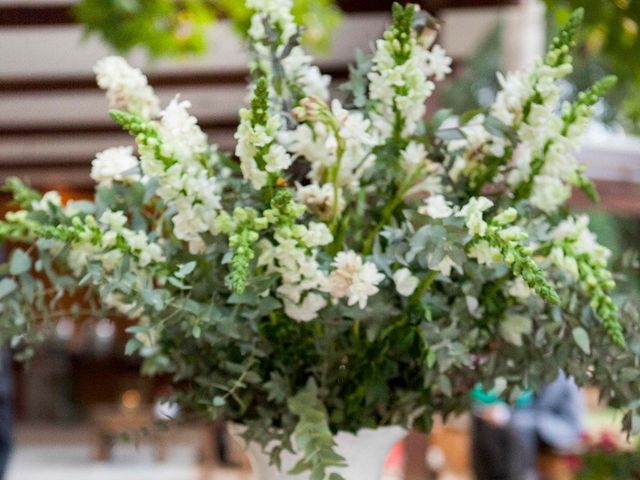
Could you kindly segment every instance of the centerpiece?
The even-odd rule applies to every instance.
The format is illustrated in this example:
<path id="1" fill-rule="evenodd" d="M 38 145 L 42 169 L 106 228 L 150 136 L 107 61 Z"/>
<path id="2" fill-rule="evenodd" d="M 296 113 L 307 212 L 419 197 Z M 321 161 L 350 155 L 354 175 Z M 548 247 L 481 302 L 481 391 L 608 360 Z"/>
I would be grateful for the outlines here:
<path id="1" fill-rule="evenodd" d="M 329 82 L 298 44 L 299 31 L 290 12 L 291 0 L 246 0 L 253 13 L 250 30 L 250 103 L 240 111 L 235 156 L 209 145 L 186 101 L 176 97 L 163 109 L 144 75 L 117 56 L 103 59 L 95 67 L 98 85 L 107 91 L 112 118 L 135 136 L 137 148 L 115 147 L 97 154 L 90 173 L 97 185 L 94 201 L 63 201 L 55 191 L 41 195 L 14 178 L 6 183 L 19 207 L 0 224 L 1 238 L 29 246 L 12 251 L 0 282 L 2 336 L 26 355 L 45 325 L 64 315 L 91 316 L 117 313 L 130 319 L 127 353 L 141 355 L 143 374 L 170 374 L 175 384 L 169 400 L 205 417 L 230 419 L 251 449 L 266 453 L 264 478 L 292 478 L 375 479 L 378 454 L 371 448 L 384 448 L 410 428 L 428 431 L 435 415 L 445 416 L 468 408 L 468 392 L 478 383 L 503 386 L 505 398 L 516 398 L 523 389 L 536 389 L 555 378 L 560 368 L 581 384 L 595 384 L 611 405 L 627 409 L 626 429 L 638 429 L 640 337 L 635 309 L 629 302 L 611 297 L 616 282 L 607 267 L 609 251 L 598 243 L 584 215 L 572 215 L 566 203 L 575 186 L 595 199 L 595 190 L 572 153 L 600 98 L 615 80 L 607 76 L 572 101 L 561 101 L 561 80 L 572 71 L 570 51 L 582 14 L 578 10 L 552 42 L 547 55 L 528 70 L 499 77 L 502 88 L 490 109 L 453 118 L 446 109 L 426 115 L 425 101 L 451 69 L 451 60 L 428 32 L 429 17 L 416 6 L 393 5 L 393 21 L 371 56 L 360 55 L 338 100 L 330 100 Z M 366 456 L 353 445 L 364 441 Z"/>

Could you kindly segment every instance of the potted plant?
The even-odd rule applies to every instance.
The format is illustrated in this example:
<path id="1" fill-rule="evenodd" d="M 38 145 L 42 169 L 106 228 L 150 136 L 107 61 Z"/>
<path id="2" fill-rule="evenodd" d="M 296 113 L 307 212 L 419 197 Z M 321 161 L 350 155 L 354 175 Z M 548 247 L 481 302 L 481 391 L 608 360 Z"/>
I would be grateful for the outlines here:
<path id="1" fill-rule="evenodd" d="M 250 447 L 265 453 L 263 478 L 374 479 L 387 447 L 411 427 L 428 432 L 434 416 L 466 410 L 469 390 L 478 382 L 505 385 L 505 398 L 516 398 L 523 388 L 536 389 L 563 370 L 580 384 L 596 384 L 611 405 L 628 408 L 626 428 L 637 428 L 640 339 L 634 307 L 610 298 L 616 282 L 607 268 L 608 252 L 589 230 L 587 216 L 572 215 L 566 203 L 574 186 L 595 197 L 595 191 L 572 153 L 597 101 L 614 80 L 605 78 L 573 100 L 560 103 L 560 80 L 571 72 L 570 51 L 582 12 L 576 12 L 542 59 L 528 70 L 499 77 L 502 88 L 490 109 L 451 119 L 446 109 L 425 115 L 425 101 L 450 69 L 451 59 L 423 32 L 429 18 L 415 6 L 393 6 L 393 21 L 370 57 L 361 55 L 352 69 L 344 102 L 329 99 L 328 82 L 298 44 L 298 30 L 290 13 L 290 0 L 250 0 L 251 101 L 240 113 L 235 157 L 209 145 L 186 101 L 176 98 L 162 110 L 144 75 L 118 57 L 103 59 L 94 70 L 112 105 L 111 117 L 136 137 L 137 153 L 125 146 L 98 153 L 90 171 L 97 184 L 94 202 L 61 202 L 55 191 L 40 195 L 14 179 L 6 184 L 20 207 L 0 224 L 2 238 L 30 245 L 12 252 L 0 284 L 2 335 L 17 347 L 37 342 L 42 324 L 71 313 L 86 315 L 85 306 L 119 312 L 130 319 L 128 353 L 143 357 L 143 374 L 171 374 L 176 385 L 170 400 L 210 418 L 223 417 L 235 423 Z M 61 308 L 60 299 L 85 295 L 84 307 Z"/>

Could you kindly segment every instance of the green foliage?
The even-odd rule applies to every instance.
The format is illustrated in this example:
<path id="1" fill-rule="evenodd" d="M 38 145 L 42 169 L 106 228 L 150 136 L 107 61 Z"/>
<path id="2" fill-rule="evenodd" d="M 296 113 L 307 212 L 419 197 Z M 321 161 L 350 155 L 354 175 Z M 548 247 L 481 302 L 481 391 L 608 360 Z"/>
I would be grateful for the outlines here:
<path id="1" fill-rule="evenodd" d="M 393 54 L 396 64 L 403 64 L 409 58 L 410 52 L 409 40 L 411 36 L 415 7 L 410 4 L 403 7 L 400 3 L 394 2 L 392 6 L 392 27 L 385 33 L 384 38 L 392 43 Z"/>
<path id="2" fill-rule="evenodd" d="M 627 480 L 640 478 L 640 453 L 637 442 L 637 440 L 631 449 L 626 448 L 622 449 L 616 443 L 616 436 L 603 431 L 601 438 L 591 439 L 586 451 L 578 457 L 579 467 L 576 473 L 576 480 Z"/>
<path id="3" fill-rule="evenodd" d="M 604 119 L 608 121 L 617 121 L 636 133 L 640 124 L 640 96 L 637 92 L 640 81 L 640 65 L 636 53 L 640 47 L 640 36 L 637 28 L 640 23 L 640 5 L 633 1 L 567 0 L 545 0 L 552 24 L 563 24 L 576 7 L 584 7 L 584 26 L 578 37 L 579 47 L 576 57 L 575 73 L 572 77 L 572 81 L 577 89 L 582 89 L 606 72 L 613 72 L 620 80 L 619 84 L 608 98 L 605 104 Z"/>
<path id="4" fill-rule="evenodd" d="M 310 480 L 322 480 L 326 478 L 330 480 L 344 480 L 341 476 L 335 473 L 328 475 L 326 470 L 331 467 L 345 465 L 343 458 L 333 452 L 335 444 L 332 432 L 329 427 L 328 416 L 324 405 L 317 395 L 317 388 L 309 387 L 289 399 L 287 403 L 292 413 L 299 418 L 293 434 L 298 451 L 303 452 L 304 456 L 293 469 L 288 473 L 292 475 L 299 474 L 307 470 L 310 471 Z"/>
<path id="5" fill-rule="evenodd" d="M 552 40 L 545 60 L 548 65 L 553 66 L 557 66 L 571 62 L 570 50 L 574 48 L 576 44 L 576 36 L 579 29 L 582 24 L 584 17 L 584 8 L 577 8 L 571 12 L 569 18 L 560 31 Z"/>
<path id="6" fill-rule="evenodd" d="M 35 190 L 28 187 L 18 178 L 14 177 L 9 177 L 5 182 L 3 191 L 9 193 L 16 204 L 21 208 L 29 208 L 33 201 L 37 201 L 41 198 L 41 194 Z"/>
<path id="7" fill-rule="evenodd" d="M 74 7 L 74 13 L 78 21 L 85 26 L 86 33 L 99 35 L 119 52 L 126 53 L 136 47 L 140 46 L 146 49 L 152 57 L 175 56 L 204 53 L 208 47 L 207 38 L 207 31 L 218 17 L 229 18 L 239 33 L 245 35 L 248 30 L 252 12 L 244 2 L 232 0 L 189 0 L 185 1 L 165 0 L 83 0 Z M 306 27 L 304 37 L 305 42 L 322 49 L 329 48 L 332 32 L 340 21 L 340 13 L 331 0 L 295 0 L 293 13 L 297 21 Z"/>
<path id="8" fill-rule="evenodd" d="M 522 245 L 519 241 L 503 237 L 499 231 L 490 225 L 487 230 L 485 238 L 490 244 L 499 250 L 505 262 L 511 269 L 514 275 L 522 277 L 530 288 L 532 289 L 547 301 L 553 304 L 561 303 L 558 294 L 553 287 L 547 280 L 542 270 L 531 257 L 531 249 Z"/>
<path id="9" fill-rule="evenodd" d="M 231 280 L 233 291 L 239 294 L 244 292 L 250 268 L 251 262 L 255 256 L 253 248 L 253 244 L 260 238 L 258 233 L 248 228 L 244 228 L 230 237 L 230 246 L 233 250 L 233 254 L 231 262 Z"/>

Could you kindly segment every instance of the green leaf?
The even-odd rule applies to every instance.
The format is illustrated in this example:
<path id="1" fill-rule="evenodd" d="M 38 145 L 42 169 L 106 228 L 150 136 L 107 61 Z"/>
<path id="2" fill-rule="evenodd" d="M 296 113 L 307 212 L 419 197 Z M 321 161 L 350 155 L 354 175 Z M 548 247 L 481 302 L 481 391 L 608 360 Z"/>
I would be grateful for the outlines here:
<path id="1" fill-rule="evenodd" d="M 125 355 L 131 355 L 139 349 L 142 345 L 142 343 L 136 338 L 130 338 L 125 347 Z"/>
<path id="2" fill-rule="evenodd" d="M 193 272 L 196 266 L 197 265 L 195 261 L 192 261 L 181 265 L 177 272 L 173 275 L 176 277 L 181 279 L 186 277 L 188 275 Z"/>
<path id="3" fill-rule="evenodd" d="M 587 332 L 583 327 L 577 327 L 572 330 L 572 333 L 574 340 L 579 347 L 585 354 L 589 355 L 591 351 L 590 346 L 590 341 L 589 336 Z"/>
<path id="4" fill-rule="evenodd" d="M 530 318 L 523 315 L 510 315 L 500 323 L 499 331 L 502 337 L 509 342 L 517 346 L 522 346 L 522 336 L 531 333 L 532 329 L 532 323 Z"/>
<path id="5" fill-rule="evenodd" d="M 448 397 L 452 397 L 452 385 L 450 380 L 447 376 L 443 374 L 438 377 L 437 384 L 438 384 L 438 388 L 442 393 Z"/>
<path id="6" fill-rule="evenodd" d="M 146 303 L 150 305 L 154 308 L 159 311 L 164 307 L 164 301 L 161 294 L 162 290 L 154 289 L 155 290 L 149 289 L 144 289 L 140 292 L 143 299 Z"/>
<path id="7" fill-rule="evenodd" d="M 32 263 L 31 259 L 28 254 L 19 248 L 13 251 L 9 264 L 9 270 L 12 275 L 20 275 L 28 271 L 31 267 Z"/>
<path id="8" fill-rule="evenodd" d="M 5 297 L 17 289 L 17 284 L 13 279 L 7 278 L 3 278 L 0 282 L 0 299 Z"/>

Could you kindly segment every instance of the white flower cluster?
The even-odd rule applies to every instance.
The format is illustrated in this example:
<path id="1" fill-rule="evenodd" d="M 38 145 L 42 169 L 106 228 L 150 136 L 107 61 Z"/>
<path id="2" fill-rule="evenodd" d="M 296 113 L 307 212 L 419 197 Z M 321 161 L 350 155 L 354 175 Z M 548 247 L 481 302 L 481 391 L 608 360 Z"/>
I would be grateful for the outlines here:
<path id="1" fill-rule="evenodd" d="M 587 215 L 581 215 L 577 217 L 569 217 L 558 225 L 552 232 L 552 239 L 557 244 L 552 250 L 549 257 L 555 265 L 569 273 L 575 278 L 579 278 L 579 274 L 577 262 L 575 258 L 576 255 L 587 255 L 592 264 L 604 269 L 611 254 L 610 250 L 599 244 L 594 233 L 588 229 L 589 219 Z M 565 249 L 559 244 L 565 244 L 571 247 L 571 254 L 566 254 Z"/>
<path id="2" fill-rule="evenodd" d="M 210 150 L 206 136 L 197 124 L 196 118 L 189 114 L 190 103 L 174 98 L 164 110 L 159 113 L 158 100 L 143 73 L 127 64 L 121 57 L 108 57 L 96 63 L 95 70 L 100 88 L 107 89 L 107 95 L 113 106 L 139 116 L 144 120 L 153 122 L 158 138 L 146 138 L 139 144 L 140 158 L 139 167 L 144 179 L 156 178 L 158 185 L 157 193 L 167 204 L 175 207 L 176 213 L 173 217 L 174 233 L 178 239 L 188 242 L 190 253 L 203 252 L 207 246 L 201 234 L 208 233 L 216 234 L 215 219 L 221 208 L 219 193 L 220 187 L 213 170 L 216 153 Z M 123 147 L 99 153 L 93 163 L 92 178 L 100 183 L 109 184 L 115 181 L 129 181 L 137 179 L 138 162 L 130 149 Z"/>
<path id="3" fill-rule="evenodd" d="M 396 287 L 397 292 L 401 295 L 407 297 L 413 294 L 417 287 L 419 282 L 419 279 L 411 273 L 411 271 L 407 268 L 402 268 L 393 273 L 393 277 L 394 283 Z"/>
<path id="4" fill-rule="evenodd" d="M 258 259 L 258 265 L 266 268 L 268 272 L 275 272 L 280 275 L 281 283 L 275 293 L 283 300 L 285 313 L 290 317 L 299 321 L 310 321 L 317 317 L 318 311 L 325 307 L 327 303 L 325 298 L 319 292 L 325 283 L 325 275 L 320 269 L 316 258 L 317 248 L 331 242 L 333 238 L 325 224 L 311 222 L 309 226 L 299 225 L 279 227 L 274 234 L 275 243 L 263 238 L 258 246 L 262 253 Z"/>
<path id="5" fill-rule="evenodd" d="M 69 265 L 76 276 L 80 275 L 90 261 L 99 261 L 107 273 L 111 272 L 122 263 L 125 253 L 131 254 L 136 260 L 136 264 L 129 267 L 134 270 L 143 269 L 152 263 L 164 261 L 161 245 L 150 241 L 144 231 L 135 231 L 126 227 L 127 217 L 123 212 L 107 210 L 100 216 L 99 223 L 101 233 L 97 239 L 93 229 L 87 228 L 71 246 L 69 256 Z"/>
<path id="6" fill-rule="evenodd" d="M 278 137 L 291 153 L 298 157 L 302 156 L 307 159 L 311 167 L 308 177 L 312 182 L 322 184 L 330 180 L 332 169 L 338 168 L 335 184 L 355 191 L 359 186 L 359 181 L 364 172 L 372 165 L 375 159 L 372 150 L 377 142 L 372 132 L 371 122 L 360 112 L 346 110 L 336 98 L 332 101 L 330 110 L 324 102 L 314 98 L 304 98 L 294 112 L 302 122 L 294 131 L 282 132 Z"/>
<path id="7" fill-rule="evenodd" d="M 428 216 L 435 219 L 441 219 L 450 217 L 454 212 L 450 202 L 447 201 L 443 195 L 438 194 L 427 197 L 424 201 L 424 205 L 418 208 L 418 213 Z"/>
<path id="8" fill-rule="evenodd" d="M 571 186 L 577 184 L 580 168 L 572 152 L 576 149 L 578 139 L 591 115 L 591 109 L 580 109 L 580 113 L 567 124 L 557 113 L 561 90 L 558 80 L 569 74 L 572 68 L 570 63 L 560 63 L 554 66 L 540 60 L 530 70 L 497 77 L 502 87 L 491 110 L 491 114 L 515 129 L 522 141 L 516 152 L 512 170 L 508 177 L 509 184 L 516 190 L 521 184 L 532 181 L 530 203 L 546 213 L 551 213 L 567 200 L 571 193 Z M 571 104 L 565 102 L 563 110 L 571 109 Z M 534 171 L 532 166 L 536 162 L 542 166 Z"/>
<path id="9" fill-rule="evenodd" d="M 507 283 L 507 293 L 512 297 L 520 301 L 526 301 L 532 294 L 532 290 L 527 284 L 525 280 L 521 277 L 517 277 L 512 281 Z"/>
<path id="10" fill-rule="evenodd" d="M 493 206 L 493 202 L 483 197 L 472 198 L 469 203 L 458 213 L 465 217 L 465 221 L 470 233 L 477 237 L 485 237 L 487 234 L 488 224 L 483 218 L 483 212 L 487 210 Z M 522 242 L 529 237 L 521 227 L 515 225 L 507 226 L 517 220 L 518 214 L 515 209 L 510 207 L 499 214 L 492 221 L 493 225 L 501 227 L 497 230 L 497 234 L 503 241 L 515 241 Z M 481 239 L 474 242 L 467 253 L 470 258 L 475 258 L 478 263 L 484 265 L 492 265 L 503 260 L 502 254 L 498 248 L 485 239 Z"/>
<path id="11" fill-rule="evenodd" d="M 500 250 L 481 237 L 486 237 L 489 225 L 484 218 L 484 212 L 493 207 L 493 202 L 485 197 L 472 197 L 465 205 L 458 209 L 449 202 L 441 195 L 432 195 L 424 200 L 424 204 L 418 208 L 418 213 L 437 219 L 444 219 L 452 216 L 463 217 L 467 229 L 470 235 L 475 238 L 467 253 L 468 257 L 475 259 L 480 265 L 491 265 L 503 260 Z M 494 224 L 501 227 L 496 233 L 504 240 L 511 241 L 516 240 L 521 241 L 526 240 L 527 235 L 519 226 L 509 225 L 517 219 L 517 211 L 512 208 L 508 208 L 493 219 Z M 461 269 L 449 256 L 445 255 L 438 265 L 430 266 L 434 270 L 439 271 L 445 275 L 449 276 L 452 268 Z"/>
<path id="12" fill-rule="evenodd" d="M 447 147 L 449 152 L 456 157 L 452 167 L 448 173 L 453 181 L 457 181 L 459 174 L 466 170 L 470 170 L 486 161 L 486 156 L 491 156 L 499 158 L 503 157 L 505 154 L 507 143 L 506 139 L 492 134 L 485 128 L 484 123 L 486 117 L 483 115 L 477 115 L 459 129 L 464 136 L 464 139 L 450 141 Z"/>
<path id="13" fill-rule="evenodd" d="M 136 114 L 148 119 L 155 117 L 159 111 L 159 101 L 152 89 L 148 84 L 147 78 L 139 69 L 131 67 L 123 58 L 116 56 L 110 56 L 98 61 L 93 70 L 96 75 L 98 86 L 106 91 L 110 107 Z"/>
<path id="14" fill-rule="evenodd" d="M 396 128 L 398 134 L 409 135 L 414 133 L 418 122 L 422 119 L 425 113 L 425 102 L 432 93 L 435 87 L 430 77 L 440 80 L 451 71 L 451 60 L 439 45 L 434 45 L 431 50 L 426 49 L 417 41 L 415 32 L 408 26 L 406 31 L 399 31 L 392 29 L 386 32 L 383 39 L 377 40 L 372 69 L 368 76 L 369 82 L 369 95 L 371 99 L 379 101 L 380 109 L 375 117 L 375 124 L 382 141 L 390 137 Z"/>
<path id="15" fill-rule="evenodd" d="M 485 235 L 487 228 L 487 224 L 483 217 L 484 212 L 493 206 L 493 202 L 485 197 L 473 197 L 456 214 L 456 216 L 464 217 L 465 223 L 470 235 L 482 237 Z"/>
<path id="16" fill-rule="evenodd" d="M 167 203 L 175 206 L 176 212 L 172 219 L 174 226 L 174 233 L 178 239 L 188 242 L 190 253 L 203 252 L 207 246 L 201 234 L 208 233 L 217 234 L 215 220 L 221 208 L 219 192 L 220 186 L 214 175 L 209 159 L 216 158 L 214 152 L 210 154 L 206 136 L 198 126 L 195 118 L 188 113 L 189 103 L 175 98 L 160 115 L 158 130 L 162 158 L 158 158 L 154 148 L 141 148 L 141 165 L 143 173 L 158 180 L 159 186 L 157 193 Z M 166 159 L 172 159 L 168 166 Z"/>
<path id="17" fill-rule="evenodd" d="M 296 186 L 296 197 L 298 201 L 304 204 L 309 212 L 315 215 L 322 220 L 326 221 L 330 220 L 333 212 L 334 198 L 334 187 L 332 183 L 327 183 L 321 186 L 316 183 L 312 183 L 304 186 L 298 183 Z M 338 189 L 338 214 L 341 214 L 345 207 L 345 203 L 341 188 Z"/>
<path id="18" fill-rule="evenodd" d="M 348 305 L 358 305 L 362 310 L 366 307 L 369 297 L 375 295 L 379 290 L 377 286 L 384 280 L 385 276 L 377 270 L 376 266 L 371 262 L 364 262 L 361 256 L 350 250 L 337 253 L 332 264 L 334 269 L 327 278 L 325 289 L 335 299 L 347 298 Z"/>
<path id="19" fill-rule="evenodd" d="M 113 147 L 98 153 L 92 163 L 91 178 L 100 185 L 110 186 L 115 182 L 121 182 L 128 183 L 140 180 L 139 160 L 133 154 L 133 147 Z"/>
<path id="20" fill-rule="evenodd" d="M 276 138 L 281 127 L 280 117 L 268 114 L 266 124 L 254 124 L 252 111 L 248 109 L 240 109 L 240 123 L 235 135 L 237 141 L 236 154 L 240 160 L 240 165 L 244 178 L 250 181 L 254 188 L 258 190 L 263 188 L 267 183 L 270 174 L 277 174 L 288 168 L 293 160 L 284 147 L 277 142 Z"/>
<path id="21" fill-rule="evenodd" d="M 321 73 L 318 67 L 312 64 L 313 58 L 309 55 L 298 45 L 292 46 L 284 58 L 282 58 L 289 47 L 290 43 L 298 32 L 298 28 L 291 13 L 293 4 L 292 0 L 247 0 L 246 6 L 256 12 L 252 17 L 249 33 L 256 56 L 256 61 L 263 72 L 272 74 L 272 57 L 280 58 L 286 83 L 301 88 L 303 95 L 314 96 L 326 100 L 329 96 L 328 88 L 330 81 L 330 77 Z M 276 44 L 272 44 L 273 36 L 277 36 Z"/>

